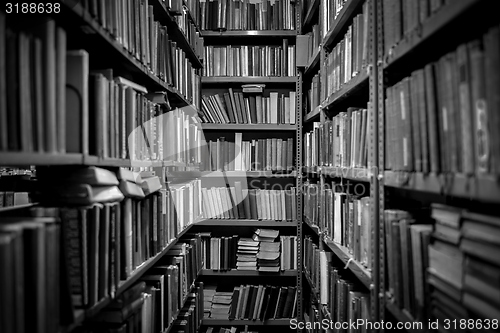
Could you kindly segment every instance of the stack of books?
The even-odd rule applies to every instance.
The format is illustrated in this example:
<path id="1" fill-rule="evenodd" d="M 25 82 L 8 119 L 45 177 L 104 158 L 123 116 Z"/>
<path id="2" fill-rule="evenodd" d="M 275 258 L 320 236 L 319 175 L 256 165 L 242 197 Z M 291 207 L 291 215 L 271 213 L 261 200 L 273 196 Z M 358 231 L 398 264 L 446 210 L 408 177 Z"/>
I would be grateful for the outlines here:
<path id="1" fill-rule="evenodd" d="M 260 247 L 257 256 L 258 271 L 267 272 L 279 272 L 280 268 L 280 243 L 275 241 L 279 234 L 279 230 L 265 229 L 257 229 L 253 235 L 253 239 L 260 242 Z"/>
<path id="2" fill-rule="evenodd" d="M 257 257 L 260 250 L 261 242 L 255 240 L 251 238 L 240 238 L 238 242 L 238 251 L 236 255 L 237 257 L 237 270 L 246 270 L 257 271 Z"/>
<path id="3" fill-rule="evenodd" d="M 212 299 L 212 303 L 210 311 L 210 318 L 221 319 L 226 319 L 228 318 L 231 301 L 233 293 L 231 292 L 226 292 L 216 291 Z"/>

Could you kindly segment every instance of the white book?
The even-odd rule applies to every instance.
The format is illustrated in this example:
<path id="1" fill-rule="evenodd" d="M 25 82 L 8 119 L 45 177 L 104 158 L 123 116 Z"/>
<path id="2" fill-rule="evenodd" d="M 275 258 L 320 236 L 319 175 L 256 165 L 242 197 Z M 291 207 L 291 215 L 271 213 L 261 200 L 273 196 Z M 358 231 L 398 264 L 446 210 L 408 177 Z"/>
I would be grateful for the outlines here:
<path id="1" fill-rule="evenodd" d="M 289 109 L 290 115 L 290 124 L 292 124 L 292 125 L 296 123 L 296 93 L 295 91 L 291 91 L 290 94 L 290 105 Z"/>
<path id="2" fill-rule="evenodd" d="M 243 146 L 242 137 L 242 133 L 235 133 L 235 171 L 243 171 L 243 158 L 242 151 L 243 153 L 242 144 Z"/>

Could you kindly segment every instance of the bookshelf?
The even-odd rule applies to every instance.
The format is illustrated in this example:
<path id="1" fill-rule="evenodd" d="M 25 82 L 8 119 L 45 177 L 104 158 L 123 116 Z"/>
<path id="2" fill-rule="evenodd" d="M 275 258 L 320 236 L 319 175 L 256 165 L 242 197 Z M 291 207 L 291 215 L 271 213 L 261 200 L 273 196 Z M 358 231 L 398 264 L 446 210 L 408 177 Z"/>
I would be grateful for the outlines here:
<path id="1" fill-rule="evenodd" d="M 2 140 L 0 155 L 0 166 L 33 166 L 35 171 L 39 204 L 0 208 L 2 233 L 2 281 L 2 308 L 8 308 L 6 332 L 33 331 L 56 332 L 93 331 L 92 322 L 109 320 L 110 306 L 139 286 L 151 271 L 166 263 L 173 272 L 161 287 L 173 284 L 173 276 L 190 284 L 187 271 L 179 271 L 195 243 L 186 237 L 192 226 L 188 217 L 178 222 L 172 197 L 187 189 L 167 189 L 163 175 L 166 168 L 198 168 L 192 156 L 159 157 L 165 138 L 159 136 L 163 123 L 152 121 L 154 117 L 174 114 L 184 107 L 195 112 L 200 105 L 200 73 L 203 67 L 200 33 L 190 12 L 186 0 L 176 2 L 183 11 L 173 14 L 161 0 L 137 1 L 113 1 L 102 2 L 57 2 L 61 9 L 60 14 L 11 17 L 2 7 L 0 11 L 0 68 L 5 69 L 7 64 L 15 70 L 0 73 L 0 104 Z M 39 230 L 38 256 L 13 252 L 12 243 L 5 243 L 6 221 L 11 217 L 33 222 Z M 148 153 L 142 152 L 139 158 L 129 158 L 135 148 L 131 132 L 145 124 L 151 125 L 143 134 L 156 133 L 148 138 Z M 180 308 L 189 302 L 192 287 L 178 285 L 179 290 L 186 296 L 171 301 L 180 307 L 172 318 L 165 318 L 165 333 L 172 329 L 173 318 L 181 314 Z M 4 253 L 14 254 L 20 267 L 37 266 L 36 270 L 25 272 L 18 270 L 19 279 L 10 279 L 14 256 L 7 258 Z M 5 293 L 6 288 L 26 292 L 35 305 L 24 308 L 24 296 L 13 299 Z M 134 301 L 134 306 L 151 304 L 152 295 L 145 288 Z M 134 320 L 157 321 L 150 311 L 133 311 Z M 73 198 L 80 194 L 91 201 L 83 207 L 61 197 Z M 36 252 L 36 247 L 18 233 L 16 243 Z M 59 180 L 73 173 L 81 178 L 69 180 L 62 187 Z M 177 252 L 178 267 L 164 260 Z M 97 124 L 109 140 L 100 142 Z M 138 174 L 143 175 L 148 185 L 143 191 Z M 106 178 L 86 179 L 93 172 Z M 86 193 L 71 192 L 67 189 L 85 188 Z M 96 194 L 101 190 L 110 192 L 103 198 Z M 193 268 L 199 264 L 194 259 L 188 258 Z M 25 224 L 11 224 L 22 231 Z M 165 73 L 166 66 L 172 71 L 172 78 Z M 5 86 L 16 86 L 15 90 L 7 92 Z M 77 233 L 68 231 L 76 225 Z M 185 124 L 194 125 L 187 117 Z M 5 52 L 7 42 L 11 51 Z M 192 135 L 190 143 L 197 144 Z M 119 178 L 126 173 L 129 179 Z M 191 278 L 198 273 L 188 272 Z M 21 144 L 11 145 L 17 139 Z M 161 34 L 168 29 L 168 36 Z M 173 147 L 165 146 L 165 152 Z"/>
<path id="2" fill-rule="evenodd" d="M 222 46 L 229 46 L 227 50 L 243 51 L 247 46 L 258 52 L 268 48 L 272 51 L 278 48 L 280 57 L 288 51 L 289 65 L 278 76 L 264 76 L 238 75 L 236 69 L 237 63 L 233 62 L 234 68 L 230 70 L 228 62 L 224 68 L 213 68 L 209 71 L 205 71 L 201 80 L 204 97 L 204 113 L 215 114 L 214 102 L 223 107 L 230 119 L 221 122 L 205 121 L 201 124 L 205 137 L 211 148 L 220 145 L 218 149 L 224 156 L 226 147 L 222 144 L 236 142 L 235 149 L 239 150 L 237 140 L 241 140 L 244 148 L 247 142 L 252 148 L 246 156 L 250 156 L 251 166 L 243 166 L 244 171 L 238 166 L 232 167 L 232 154 L 224 165 L 219 165 L 211 171 L 184 173 L 189 177 L 200 177 L 203 186 L 212 191 L 216 183 L 224 179 L 230 187 L 237 182 L 248 182 L 248 190 L 264 193 L 266 189 L 279 189 L 299 186 L 297 157 L 298 142 L 297 97 L 300 93 L 298 86 L 299 79 L 294 65 L 295 50 L 292 55 L 289 51 L 296 46 L 297 30 L 228 30 L 202 30 L 206 51 L 211 62 L 212 57 L 211 52 Z M 297 266 L 301 261 L 300 242 L 300 225 L 296 217 L 281 221 L 264 217 L 262 220 L 245 218 L 203 218 L 194 224 L 200 231 L 210 233 L 212 238 L 237 237 L 248 239 L 257 228 L 278 230 L 279 234 L 278 240 L 297 237 Z M 300 270 L 294 269 L 275 272 L 259 271 L 255 270 L 202 270 L 199 278 L 207 284 L 212 283 L 217 284 L 217 292 L 241 285 L 239 281 L 249 284 L 261 284 L 264 278 L 266 285 L 293 288 L 299 299 L 301 294 Z M 289 319 L 277 319 L 264 321 L 240 320 L 223 320 L 204 317 L 201 326 L 289 326 Z M 274 141 L 289 142 L 282 150 L 288 161 L 283 167 L 268 165 L 261 167 L 257 165 L 271 157 L 279 160 L 278 155 L 275 156 Z M 246 92 L 242 85 L 265 85 L 262 92 Z M 264 147 L 260 145 L 262 141 L 266 144 L 265 148 L 267 152 L 265 157 L 258 157 Z M 298 304 L 295 317 L 302 318 L 301 309 Z M 257 108 L 257 122 L 254 117 L 253 108 Z M 229 76 L 216 76 L 218 71 Z M 238 100 L 245 101 L 249 104 L 238 104 Z M 277 107 L 273 106 L 276 101 L 276 95 L 279 101 Z M 274 119 L 272 114 L 277 114 L 279 119 Z M 289 149 L 291 142 L 293 142 L 293 151 Z M 299 4 L 294 2 L 293 7 L 298 8 Z M 264 60 L 259 58 L 260 63 L 264 66 Z M 226 62 L 231 56 L 227 53 Z M 233 147 L 229 146 L 230 155 Z M 258 104 L 262 98 L 263 105 Z M 291 202 L 286 201 L 287 208 Z M 255 162 L 257 170 L 252 166 Z M 245 109 L 249 113 L 245 116 Z"/>
<path id="3" fill-rule="evenodd" d="M 376 98 L 373 94 L 376 78 L 374 70 L 376 56 L 375 1 L 350 0 L 339 2 L 321 1 L 317 10 L 315 1 L 311 1 L 309 8 L 304 8 L 307 18 L 302 23 L 301 35 L 314 35 L 313 25 L 319 24 L 320 44 L 318 50 L 314 44 L 310 44 L 309 57 L 303 63 L 303 91 L 310 91 L 304 103 L 306 107 L 303 112 L 303 131 L 305 135 L 303 142 L 304 155 L 302 173 L 304 211 L 303 216 L 305 250 L 304 270 L 315 269 L 316 282 L 306 274 L 307 288 L 311 293 L 317 321 L 339 318 L 338 309 L 330 306 L 333 297 L 344 299 L 345 295 L 337 294 L 329 284 L 347 283 L 363 293 L 356 301 L 367 306 L 362 318 L 377 321 L 379 317 L 377 293 L 373 288 L 380 273 L 377 263 L 378 246 L 377 241 L 377 181 L 372 166 L 377 164 L 373 154 L 377 151 L 372 143 L 377 137 L 375 132 L 365 130 L 361 123 L 366 122 L 366 126 L 372 128 L 377 120 L 367 115 L 376 112 Z M 364 238 L 359 238 L 371 255 L 367 257 L 361 257 L 349 239 L 354 236 L 344 226 L 350 222 L 332 213 L 343 207 L 328 208 L 330 202 L 344 200 L 334 192 L 349 192 L 344 185 L 364 188 L 359 197 L 364 197 L 366 219 L 352 223 L 366 226 Z M 341 149 L 345 155 L 350 148 L 340 148 L 344 145 L 357 144 L 346 138 L 334 137 L 330 133 L 339 133 L 340 127 L 353 126 L 360 143 L 365 141 L 359 133 L 366 133 L 366 145 L 354 149 L 353 151 L 366 149 L 367 158 L 356 162 L 346 155 L 341 157 Z M 362 122 L 344 124 L 342 119 L 353 119 L 349 110 L 359 110 L 368 117 Z M 343 282 L 331 278 L 337 273 L 345 277 Z M 351 52 L 349 63 L 341 61 Z M 308 14 L 318 10 L 319 15 Z M 340 220 L 344 221 L 343 226 L 337 225 Z M 342 237 L 333 240 L 340 232 Z M 362 43 L 363 33 L 367 41 Z M 310 313 L 306 306 L 304 313 Z"/>
<path id="4" fill-rule="evenodd" d="M 473 319 L 482 315 L 469 302 L 470 297 L 483 297 L 482 307 L 491 309 L 497 307 L 484 293 L 485 288 L 475 287 L 467 282 L 456 284 L 457 290 L 465 296 L 453 297 L 455 290 L 445 290 L 453 284 L 452 276 L 468 282 L 473 276 L 471 264 L 498 270 L 498 263 L 487 263 L 480 251 L 470 252 L 480 247 L 479 242 L 472 247 L 463 246 L 471 241 L 467 229 L 470 222 L 478 228 L 482 227 L 485 219 L 498 220 L 498 213 L 490 208 L 498 204 L 497 171 L 490 166 L 485 166 L 477 156 L 479 149 L 475 144 L 482 142 L 476 131 L 482 125 L 474 120 L 480 110 L 476 106 L 478 94 L 497 111 L 498 103 L 493 102 L 498 95 L 487 88 L 499 75 L 487 75 L 498 67 L 498 57 L 491 56 L 491 38 L 498 35 L 499 20 L 491 14 L 491 2 L 466 0 L 445 2 L 417 8 L 401 7 L 401 19 L 395 19 L 393 9 L 378 0 L 378 38 L 377 87 L 375 92 L 378 100 L 378 194 L 379 228 L 382 236 L 379 240 L 380 270 L 378 281 L 380 319 L 416 324 L 423 318 L 442 321 L 442 303 L 446 299 L 453 308 L 446 316 L 460 320 Z M 389 250 L 398 246 L 411 257 L 407 267 L 413 283 L 426 290 L 426 297 L 416 296 L 417 301 L 411 301 L 405 291 L 399 287 L 408 288 L 408 278 L 397 279 L 406 255 L 393 256 Z M 498 139 L 492 127 L 485 124 L 485 138 L 492 146 L 485 149 L 486 158 L 494 158 Z M 458 259 L 445 268 L 436 260 L 445 250 L 455 253 Z M 409 154 L 412 163 L 397 160 L 397 153 L 406 147 L 400 140 L 411 139 Z M 446 218 L 457 222 L 449 231 L 440 231 Z M 401 107 L 409 106 L 411 119 L 401 118 Z M 407 88 L 426 98 L 421 101 L 412 94 L 409 101 Z M 418 208 L 413 209 L 401 201 L 402 196 L 409 202 L 418 203 Z M 430 332 L 424 323 L 424 329 L 407 329 L 408 332 Z M 411 226 L 404 226 L 407 217 L 416 218 Z M 436 158 L 434 147 L 439 147 L 443 160 Z M 395 103 L 394 94 L 400 94 L 401 103 Z M 417 126 L 405 134 L 408 123 Z M 453 232 L 461 238 L 457 240 L 449 237 Z M 405 229 L 413 236 L 405 240 Z M 480 22 L 472 28 L 468 22 Z M 489 253 L 499 253 L 495 246 Z M 483 318 L 497 317 L 490 313 Z M 436 274 L 444 277 L 436 281 Z M 486 240 L 480 239 L 486 245 L 491 244 Z M 460 71 L 460 75 L 448 75 Z M 422 258 L 429 258 L 429 262 L 424 262 Z"/>

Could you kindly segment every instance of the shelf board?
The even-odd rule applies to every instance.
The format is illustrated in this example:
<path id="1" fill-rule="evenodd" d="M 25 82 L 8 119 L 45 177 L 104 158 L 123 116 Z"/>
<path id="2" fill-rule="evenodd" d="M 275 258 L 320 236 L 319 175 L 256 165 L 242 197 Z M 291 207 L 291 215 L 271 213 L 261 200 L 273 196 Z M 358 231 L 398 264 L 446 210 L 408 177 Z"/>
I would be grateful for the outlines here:
<path id="1" fill-rule="evenodd" d="M 459 174 L 451 174 L 447 175 L 443 174 L 427 174 L 411 172 L 401 172 L 385 171 L 383 181 L 385 186 L 418 191 L 440 194 L 462 198 L 482 201 L 496 203 L 500 202 L 500 185 L 497 178 L 492 176 L 476 177 L 469 177 Z"/>
<path id="2" fill-rule="evenodd" d="M 80 32 L 82 41 L 86 46 L 92 58 L 92 49 L 105 54 L 110 58 L 114 59 L 113 64 L 114 73 L 118 76 L 123 75 L 137 83 L 143 85 L 147 88 L 154 91 L 159 90 L 167 91 L 172 104 L 176 106 L 183 106 L 189 104 L 184 96 L 179 93 L 178 90 L 172 87 L 151 72 L 149 68 L 143 64 L 133 56 L 106 30 L 96 21 L 80 3 L 69 5 L 63 3 L 65 15 L 61 17 L 61 22 L 73 27 L 78 26 L 83 27 L 78 31 L 85 31 L 84 33 Z"/>
<path id="3" fill-rule="evenodd" d="M 186 227 L 177 235 L 175 239 L 170 242 L 164 249 L 151 258 L 147 260 L 138 267 L 132 272 L 130 277 L 126 280 L 120 282 L 120 284 L 117 289 L 115 297 L 117 297 L 130 287 L 149 269 L 154 266 L 155 263 L 161 258 L 177 243 L 178 239 L 184 235 L 184 234 L 190 230 L 193 224 L 191 224 Z"/>
<path id="4" fill-rule="evenodd" d="M 319 176 L 321 173 L 321 169 L 317 167 L 302 167 L 302 172 L 310 175 Z"/>
<path id="5" fill-rule="evenodd" d="M 316 303 L 319 303 L 319 291 L 314 285 L 314 284 L 311 279 L 309 275 L 308 277 L 308 273 L 307 275 L 304 267 L 304 274 L 303 274 L 310 287 L 312 293 L 314 298 L 315 298 Z"/>
<path id="6" fill-rule="evenodd" d="M 479 2 L 479 0 L 463 0 L 459 1 L 451 1 L 445 6 L 439 9 L 439 11 L 433 14 L 427 19 L 416 29 L 409 34 L 390 50 L 389 55 L 385 55 L 385 59 L 384 68 L 387 68 L 410 53 L 417 50 L 422 43 L 428 40 L 460 15 L 468 11 L 471 7 Z M 428 50 L 426 48 L 424 52 Z"/>
<path id="7" fill-rule="evenodd" d="M 283 124 L 232 124 L 227 124 L 201 123 L 201 128 L 204 130 L 227 130 L 232 131 L 236 130 L 255 131 L 294 131 L 297 129 L 297 125 Z"/>
<path id="8" fill-rule="evenodd" d="M 244 276 L 255 277 L 259 276 L 264 277 L 296 277 L 298 272 L 296 271 L 298 270 L 281 271 L 277 273 L 270 272 L 248 271 L 239 270 L 221 271 L 217 271 L 205 269 L 200 272 L 199 276 L 220 276 L 237 277 Z"/>
<path id="9" fill-rule="evenodd" d="M 194 223 L 193 225 L 202 226 L 228 226 L 251 227 L 297 227 L 297 221 L 285 221 L 283 222 L 271 220 L 263 220 L 241 219 L 204 219 Z"/>
<path id="10" fill-rule="evenodd" d="M 406 323 L 409 322 L 413 323 L 415 321 L 409 313 L 405 310 L 398 308 L 397 305 L 386 298 L 386 308 L 395 318 L 398 322 Z M 426 330 L 411 329 L 407 329 L 404 331 L 411 333 L 416 333 L 425 332 Z"/>
<path id="11" fill-rule="evenodd" d="M 281 77 L 257 76 L 248 76 L 244 77 L 240 76 L 221 76 L 217 77 L 202 77 L 202 84 L 217 83 L 237 83 L 241 84 L 254 83 L 278 83 L 276 84 L 283 83 L 296 83 L 297 78 L 296 76 L 286 77 L 285 76 Z"/>
<path id="12" fill-rule="evenodd" d="M 304 21 L 302 26 L 302 30 L 311 25 L 313 24 L 312 20 L 315 16 L 317 12 L 318 14 L 319 8 L 320 0 L 313 0 L 311 5 L 308 9 L 306 14 L 304 18 Z"/>
<path id="13" fill-rule="evenodd" d="M 312 122 L 315 121 L 320 120 L 317 118 L 319 118 L 321 111 L 321 106 L 317 106 L 312 112 L 307 113 L 304 117 L 304 123 Z"/>
<path id="14" fill-rule="evenodd" d="M 253 326 L 290 326 L 290 319 L 271 319 L 263 321 L 257 320 L 235 320 L 223 319 L 203 318 L 202 323 L 203 326 L 246 326 L 244 325 Z"/>
<path id="15" fill-rule="evenodd" d="M 82 154 L 75 154 L 71 153 L 61 154 L 37 153 L 15 152 L 0 152 L 0 166 L 17 166 L 40 165 L 78 165 L 82 164 L 83 157 Z"/>
<path id="16" fill-rule="evenodd" d="M 311 56 L 309 62 L 304 71 L 304 76 L 309 76 L 316 72 L 319 68 L 318 64 L 320 63 L 321 47 L 318 47 Z"/>
<path id="17" fill-rule="evenodd" d="M 347 22 L 352 18 L 353 14 L 356 10 L 365 0 L 348 0 L 342 9 L 333 23 L 333 25 L 328 32 L 323 40 L 322 46 L 328 49 L 332 49 L 334 45 L 332 45 L 335 40 L 338 39 L 340 31 L 344 28 Z"/>
<path id="18" fill-rule="evenodd" d="M 164 4 L 162 0 L 150 0 L 149 4 L 153 6 L 155 20 L 157 20 L 162 24 L 166 26 L 169 30 L 169 36 L 172 36 L 174 40 L 180 48 L 184 51 L 194 67 L 197 68 L 202 68 L 203 66 L 195 51 L 188 40 L 186 36 L 182 31 Z"/>
<path id="19" fill-rule="evenodd" d="M 185 178 L 220 178 L 224 177 L 233 178 L 239 178 L 243 177 L 248 178 L 293 178 L 297 175 L 296 171 L 292 171 L 287 173 L 275 173 L 271 171 L 224 171 L 226 172 L 218 171 L 174 171 L 167 173 L 167 177 L 180 178 L 180 179 Z"/>
<path id="20" fill-rule="evenodd" d="M 236 30 L 214 31 L 204 30 L 201 35 L 205 38 L 206 37 L 275 37 L 279 38 L 288 37 L 292 37 L 297 36 L 296 30 Z"/>
<path id="21" fill-rule="evenodd" d="M 358 91 L 362 88 L 368 85 L 368 80 L 369 76 L 367 70 L 363 69 L 362 71 L 348 82 L 342 86 L 339 90 L 330 95 L 322 104 L 322 108 L 329 108 L 336 103 L 349 97 L 354 93 Z"/>
<path id="22" fill-rule="evenodd" d="M 345 264 L 349 263 L 348 267 L 364 285 L 368 288 L 370 288 L 371 280 L 371 272 L 357 261 L 353 259 L 352 255 L 348 251 L 346 247 L 336 244 L 332 240 L 328 239 L 324 239 L 324 242 L 335 254 Z"/>
<path id="23" fill-rule="evenodd" d="M 88 155 L 84 155 L 82 164 L 85 165 L 91 165 L 107 167 L 163 167 L 161 166 L 169 167 L 197 167 L 197 165 L 184 163 L 175 161 L 164 161 L 156 160 L 152 161 L 146 160 L 135 160 L 111 158 L 101 158 L 96 156 Z"/>
<path id="24" fill-rule="evenodd" d="M 111 303 L 111 299 L 112 300 L 110 296 L 106 296 L 99 301 L 93 306 L 85 310 L 85 319 L 90 319 L 94 317 L 107 306 Z"/>
<path id="25" fill-rule="evenodd" d="M 12 210 L 16 210 L 29 208 L 34 207 L 38 205 L 38 203 L 27 203 L 29 204 L 16 205 L 12 206 L 8 206 L 0 207 L 0 213 L 7 212 Z"/>
<path id="26" fill-rule="evenodd" d="M 322 166 L 321 169 L 321 174 L 330 177 L 335 177 L 348 179 L 353 180 L 369 182 L 370 181 L 371 173 L 369 169 L 365 168 L 352 168 L 336 167 Z"/>

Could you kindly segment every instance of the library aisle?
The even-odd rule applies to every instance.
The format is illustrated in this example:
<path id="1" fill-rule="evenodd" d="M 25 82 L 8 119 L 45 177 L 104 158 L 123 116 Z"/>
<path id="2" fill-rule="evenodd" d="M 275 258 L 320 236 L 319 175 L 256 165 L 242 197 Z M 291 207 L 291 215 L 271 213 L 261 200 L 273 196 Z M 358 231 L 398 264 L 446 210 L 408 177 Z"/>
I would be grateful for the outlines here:
<path id="1" fill-rule="evenodd" d="M 305 332 L 313 333 L 388 332 L 470 332 L 500 330 L 500 23 L 496 1 L 476 0 L 57 0 L 50 2 L 7 2 L 0 7 L 0 333 L 182 333 Z"/>

